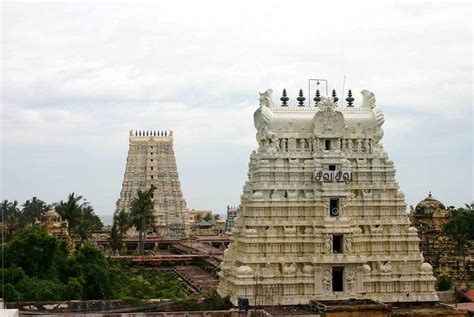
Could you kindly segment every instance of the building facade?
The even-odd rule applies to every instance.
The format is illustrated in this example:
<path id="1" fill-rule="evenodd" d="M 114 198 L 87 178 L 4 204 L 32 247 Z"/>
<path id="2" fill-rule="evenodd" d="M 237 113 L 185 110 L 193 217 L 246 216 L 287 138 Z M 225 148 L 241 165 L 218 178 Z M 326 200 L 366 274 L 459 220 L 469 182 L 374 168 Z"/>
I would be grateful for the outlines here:
<path id="1" fill-rule="evenodd" d="M 138 189 L 144 191 L 149 189 L 153 184 L 156 188 L 153 195 L 153 199 L 155 216 L 155 224 L 154 228 L 157 235 L 170 238 L 183 238 L 185 234 L 184 215 L 186 208 L 186 204 L 181 189 L 174 151 L 173 146 L 173 135 L 172 131 L 135 131 L 131 130 L 129 137 L 129 149 L 127 159 L 125 172 L 119 199 L 116 204 L 116 212 L 122 210 L 129 211 L 131 202 L 136 195 Z"/>
<path id="2" fill-rule="evenodd" d="M 241 199 L 241 212 L 235 223 L 229 248 L 225 252 L 221 267 L 218 291 L 222 296 L 228 295 L 235 305 L 240 297 L 247 297 L 252 305 L 290 305 L 307 304 L 311 299 L 328 300 L 356 298 L 368 298 L 384 302 L 396 302 L 437 301 L 432 266 L 424 261 L 418 245 L 417 229 L 412 227 L 405 211 L 406 207 L 405 199 L 395 179 L 395 167 L 380 143 L 383 133 L 384 116 L 376 106 L 374 93 L 362 91 L 363 101 L 361 106 L 353 108 L 351 92 L 347 99 L 348 107 L 337 106 L 337 97 L 319 97 L 319 90 L 314 100 L 317 105 L 305 107 L 301 90 L 298 106 L 288 106 L 285 90 L 282 99 L 282 107 L 276 107 L 271 98 L 272 90 L 260 94 L 260 105 L 254 114 L 254 124 L 257 131 L 258 149 L 250 155 L 249 178 L 244 187 Z"/>

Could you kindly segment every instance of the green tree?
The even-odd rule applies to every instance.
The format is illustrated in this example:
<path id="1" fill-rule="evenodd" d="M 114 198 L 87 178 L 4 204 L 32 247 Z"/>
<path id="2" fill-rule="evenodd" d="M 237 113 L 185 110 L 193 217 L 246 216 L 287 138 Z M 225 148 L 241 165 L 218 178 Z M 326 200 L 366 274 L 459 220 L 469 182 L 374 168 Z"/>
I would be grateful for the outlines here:
<path id="1" fill-rule="evenodd" d="M 55 205 L 55 209 L 62 218 L 64 220 L 68 221 L 71 234 L 81 240 L 81 244 L 89 239 L 90 236 L 93 231 L 101 229 L 103 225 L 99 217 L 94 212 L 93 207 L 81 196 L 71 192 L 68 196 L 67 201 L 61 201 Z"/>
<path id="2" fill-rule="evenodd" d="M 445 225 L 443 229 L 445 234 L 451 237 L 455 244 L 457 249 L 460 253 L 462 258 L 463 266 L 462 264 L 463 270 L 461 272 L 467 286 L 468 284 L 469 275 L 467 271 L 466 258 L 466 251 L 470 243 L 470 240 L 474 239 L 474 214 L 473 205 L 466 204 L 466 208 L 451 209 L 451 216 L 449 220 Z"/>
<path id="3" fill-rule="evenodd" d="M 40 220 L 43 214 L 48 210 L 50 206 L 41 200 L 36 197 L 32 197 L 32 199 L 25 202 L 22 206 L 22 219 L 21 221 L 23 226 L 33 224 L 36 220 Z"/>
<path id="4" fill-rule="evenodd" d="M 214 217 L 214 221 L 217 221 L 221 219 L 219 218 L 221 218 L 219 214 L 216 214 L 212 217 Z"/>
<path id="5" fill-rule="evenodd" d="M 213 218 L 211 213 L 206 213 L 203 218 L 203 220 L 208 222 L 212 221 Z"/>
<path id="6" fill-rule="evenodd" d="M 123 241 L 121 237 L 120 236 L 118 226 L 116 222 L 114 222 L 111 229 L 109 240 L 109 246 L 111 250 L 115 251 L 119 251 L 122 249 Z"/>
<path id="7" fill-rule="evenodd" d="M 4 200 L 0 204 L 1 218 L 3 227 L 4 226 L 6 233 L 5 240 L 8 241 L 12 237 L 16 230 L 21 227 L 21 212 L 18 206 L 18 201 L 9 202 L 8 200 Z"/>
<path id="8" fill-rule="evenodd" d="M 81 281 L 82 289 L 82 299 L 104 299 L 111 298 L 112 294 L 111 279 L 109 268 L 109 264 L 101 250 L 97 247 L 89 243 L 83 244 L 69 260 L 69 264 L 71 268 L 72 276 Z"/>
<path id="9" fill-rule="evenodd" d="M 139 234 L 139 251 L 140 255 L 144 255 L 144 238 L 145 231 L 149 228 L 154 224 L 155 220 L 154 210 L 152 201 L 153 193 L 156 188 L 154 185 L 151 185 L 149 189 L 146 191 L 137 190 L 137 196 L 132 200 L 130 210 L 130 224 L 135 227 Z"/>
<path id="10" fill-rule="evenodd" d="M 18 230 L 12 238 L 7 244 L 5 250 L 5 261 L 6 267 L 11 266 L 21 267 L 26 274 L 31 277 L 48 278 L 54 278 L 63 270 L 66 263 L 66 259 L 68 254 L 68 249 L 65 241 L 56 238 L 47 233 L 46 229 L 40 226 L 32 226 Z"/>
<path id="11" fill-rule="evenodd" d="M 198 213 L 198 215 L 197 213 L 194 217 L 194 221 L 196 224 L 202 221 L 203 219 L 202 215 Z"/>
<path id="12" fill-rule="evenodd" d="M 435 286 L 436 290 L 441 291 L 447 291 L 451 289 L 452 284 L 451 280 L 447 277 L 443 275 L 442 275 L 438 277 Z"/>
<path id="13" fill-rule="evenodd" d="M 112 250 L 117 250 L 122 251 L 123 247 L 123 238 L 126 233 L 131 226 L 130 221 L 130 215 L 123 210 L 122 210 L 114 215 L 114 220 L 109 241 L 110 241 Z"/>

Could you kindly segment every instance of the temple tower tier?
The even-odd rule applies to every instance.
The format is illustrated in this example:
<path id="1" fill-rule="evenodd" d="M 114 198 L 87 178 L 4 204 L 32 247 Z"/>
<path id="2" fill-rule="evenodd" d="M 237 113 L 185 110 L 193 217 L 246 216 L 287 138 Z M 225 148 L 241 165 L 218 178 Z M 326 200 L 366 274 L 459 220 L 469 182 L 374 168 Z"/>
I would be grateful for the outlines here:
<path id="1" fill-rule="evenodd" d="M 158 236 L 170 238 L 185 238 L 184 213 L 186 209 L 186 204 L 181 189 L 173 146 L 173 131 L 139 131 L 131 130 L 129 137 L 129 148 L 125 172 L 119 199 L 116 204 L 116 213 L 122 210 L 129 211 L 131 202 L 136 195 L 138 189 L 148 190 L 152 184 L 156 187 L 153 195 L 153 199 L 155 216 L 155 223 L 154 230 Z"/>
<path id="2" fill-rule="evenodd" d="M 275 107 L 271 99 L 271 89 L 260 95 L 260 105 L 253 115 L 257 135 L 258 149 L 250 155 L 248 180 L 244 186 L 241 198 L 241 211 L 235 222 L 229 247 L 225 252 L 221 267 L 218 291 L 222 296 L 230 296 L 231 301 L 236 305 L 239 297 L 247 297 L 252 305 L 289 305 L 308 304 L 311 299 L 324 300 L 358 298 L 368 298 L 384 302 L 437 301 L 431 264 L 425 263 L 418 247 L 419 241 L 416 228 L 412 227 L 405 211 L 406 207 L 405 199 L 395 179 L 395 167 L 380 143 L 383 133 L 384 116 L 376 106 L 374 93 L 362 91 L 363 101 L 361 107 L 352 107 L 352 97 L 348 107 L 337 106 L 336 97 L 317 97 L 316 106 L 304 107 L 301 102 L 296 106 L 287 105 L 288 98 L 282 98 L 282 107 Z"/>

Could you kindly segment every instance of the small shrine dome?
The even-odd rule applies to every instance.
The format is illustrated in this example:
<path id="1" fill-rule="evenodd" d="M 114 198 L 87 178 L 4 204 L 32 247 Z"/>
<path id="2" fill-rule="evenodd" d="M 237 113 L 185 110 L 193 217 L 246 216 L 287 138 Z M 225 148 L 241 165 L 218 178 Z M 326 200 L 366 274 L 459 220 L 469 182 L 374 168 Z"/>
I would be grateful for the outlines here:
<path id="1" fill-rule="evenodd" d="M 61 222 L 61 217 L 54 209 L 50 209 L 44 214 L 43 215 L 43 220 L 51 222 Z"/>
<path id="2" fill-rule="evenodd" d="M 432 197 L 432 194 L 430 190 L 428 197 L 418 203 L 414 210 L 415 215 L 422 216 L 430 216 L 437 211 L 441 210 L 445 210 L 446 208 L 443 203 L 436 199 Z"/>

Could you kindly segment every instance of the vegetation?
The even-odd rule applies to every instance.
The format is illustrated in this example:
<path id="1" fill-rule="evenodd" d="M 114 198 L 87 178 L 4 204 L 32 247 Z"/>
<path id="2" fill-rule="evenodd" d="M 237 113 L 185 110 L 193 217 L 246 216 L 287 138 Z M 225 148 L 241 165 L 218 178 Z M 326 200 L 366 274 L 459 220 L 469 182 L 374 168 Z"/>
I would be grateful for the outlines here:
<path id="1" fill-rule="evenodd" d="M 109 240 L 111 250 L 116 251 L 123 251 L 123 237 L 131 226 L 130 215 L 123 210 L 114 215 L 114 219 Z"/>
<path id="2" fill-rule="evenodd" d="M 5 293 L 0 295 L 7 301 L 40 301 L 86 299 L 133 299 L 164 298 L 173 299 L 184 298 L 185 294 L 181 289 L 178 281 L 169 273 L 146 272 L 140 268 L 135 268 L 125 262 L 113 262 L 108 260 L 100 249 L 89 243 L 84 243 L 74 254 L 68 255 L 67 248 L 65 242 L 48 234 L 44 228 L 39 226 L 31 226 L 17 231 L 5 247 L 5 268 L 4 272 L 5 286 Z"/>
<path id="3" fill-rule="evenodd" d="M 437 291 L 447 291 L 451 289 L 452 284 L 451 280 L 447 277 L 443 275 L 442 275 L 438 277 L 436 282 L 435 287 Z"/>
<path id="4" fill-rule="evenodd" d="M 101 229 L 103 225 L 99 217 L 95 214 L 92 206 L 81 196 L 75 195 L 75 193 L 70 193 L 66 201 L 61 201 L 55 205 L 55 210 L 63 219 L 68 221 L 71 234 L 75 237 L 80 239 L 81 244 L 90 238 L 92 231 Z"/>
<path id="5" fill-rule="evenodd" d="M 53 205 L 60 216 L 69 223 L 70 232 L 74 237 L 79 238 L 82 242 L 88 240 L 93 231 L 101 229 L 103 225 L 100 219 L 95 213 L 93 207 L 80 196 L 75 195 L 75 193 L 71 193 L 66 201 L 61 201 Z M 17 201 L 11 202 L 7 200 L 3 200 L 0 204 L 0 209 L 3 218 L 1 219 L 6 231 L 5 240 L 9 241 L 17 230 L 33 225 L 35 221 L 40 220 L 44 213 L 52 207 L 35 196 L 27 201 L 20 207 Z"/>
<path id="6" fill-rule="evenodd" d="M 208 222 L 212 221 L 213 218 L 211 213 L 208 213 L 204 215 L 203 220 Z"/>
<path id="7" fill-rule="evenodd" d="M 196 214 L 194 217 L 194 221 L 196 224 L 202 221 L 203 219 L 202 215 L 200 214 Z"/>
<path id="8" fill-rule="evenodd" d="M 149 189 L 146 191 L 137 190 L 137 196 L 132 200 L 130 210 L 130 224 L 135 227 L 139 234 L 139 254 L 144 256 L 144 244 L 145 234 L 146 230 L 152 226 L 155 221 L 155 217 L 152 198 L 153 197 L 153 193 L 156 188 L 154 185 L 151 185 Z"/>
<path id="9" fill-rule="evenodd" d="M 462 271 L 461 273 L 467 286 L 469 282 L 469 275 L 467 270 L 466 255 L 466 251 L 469 245 L 474 239 L 474 203 L 469 204 L 466 204 L 464 208 L 453 209 L 455 208 L 451 206 L 451 216 L 449 220 L 444 227 L 444 231 L 454 242 L 457 248 L 460 252 L 463 260 Z"/>

